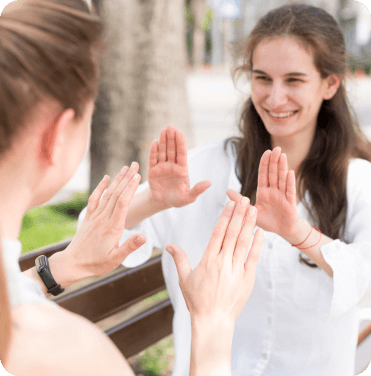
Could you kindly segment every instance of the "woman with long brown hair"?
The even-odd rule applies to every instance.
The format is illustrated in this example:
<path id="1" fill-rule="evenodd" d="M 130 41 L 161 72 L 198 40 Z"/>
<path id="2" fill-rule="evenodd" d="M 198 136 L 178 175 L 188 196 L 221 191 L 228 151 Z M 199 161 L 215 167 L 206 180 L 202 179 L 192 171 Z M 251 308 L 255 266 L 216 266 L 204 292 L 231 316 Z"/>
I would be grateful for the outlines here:
<path id="1" fill-rule="evenodd" d="M 48 259 L 44 256 L 37 257 L 35 267 L 21 273 L 18 261 L 22 246 L 18 239 L 24 214 L 32 207 L 45 203 L 71 178 L 83 156 L 89 139 L 91 118 L 98 89 L 99 66 L 102 26 L 100 19 L 82 0 L 19 0 L 10 4 L 0 16 L 0 211 L 1 247 L 5 271 L 0 262 L 0 359 L 10 373 L 19 376 L 71 376 L 134 375 L 126 360 L 108 337 L 87 320 L 60 307 L 46 297 L 59 294 L 72 283 L 87 277 L 103 275 L 114 269 L 146 241 L 143 235 L 135 234 L 123 242 L 119 242 L 124 226 L 129 205 L 140 181 L 137 162 L 123 168 L 108 188 L 109 177 L 105 176 L 90 196 L 85 218 L 69 246 Z M 232 201 L 227 204 L 217 225 L 219 236 L 212 236 L 199 266 L 192 271 L 184 253 L 175 244 L 167 248 L 176 264 L 180 284 L 192 318 L 193 338 L 190 375 L 230 375 L 230 357 L 234 323 L 253 288 L 256 267 L 263 238 L 260 230 L 255 237 L 246 262 L 246 257 L 256 220 L 256 210 L 250 206 L 247 198 L 243 198 L 237 205 Z M 231 237 L 228 232 L 239 235 Z"/>
<path id="2" fill-rule="evenodd" d="M 204 247 L 228 197 L 238 202 L 244 194 L 258 210 L 257 225 L 266 231 L 254 289 L 248 302 L 237 319 L 232 348 L 232 375 L 317 376 L 353 376 L 359 324 L 359 308 L 370 305 L 371 287 L 371 146 L 352 115 L 345 90 L 347 59 L 344 38 L 336 20 L 323 9 L 303 4 L 290 4 L 273 10 L 262 17 L 243 44 L 242 62 L 237 72 L 251 77 L 251 96 L 244 104 L 240 122 L 241 137 L 214 143 L 191 150 L 186 161 L 187 151 L 182 134 L 170 126 L 151 144 L 148 183 L 141 185 L 131 204 L 122 241 L 132 234 L 132 227 L 146 235 L 147 243 L 124 261 L 128 266 L 142 262 L 150 256 L 153 245 L 163 249 L 167 243 L 176 243 L 188 251 L 191 267 L 199 262 Z M 165 280 L 175 312 L 173 323 L 175 357 L 174 376 L 184 376 L 188 373 L 191 332 L 189 314 L 177 283 L 177 273 L 169 255 L 164 252 L 162 260 Z M 197 194 L 207 189 L 197 200 Z"/>

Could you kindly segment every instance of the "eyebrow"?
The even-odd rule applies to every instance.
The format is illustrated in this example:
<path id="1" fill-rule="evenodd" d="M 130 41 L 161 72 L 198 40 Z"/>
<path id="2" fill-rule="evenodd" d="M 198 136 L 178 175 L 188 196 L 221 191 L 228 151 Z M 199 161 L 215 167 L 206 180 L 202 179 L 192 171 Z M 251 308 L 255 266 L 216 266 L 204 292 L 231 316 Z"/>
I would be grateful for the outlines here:
<path id="1" fill-rule="evenodd" d="M 300 72 L 292 72 L 285 74 L 285 76 L 307 76 L 307 74 Z M 267 76 L 269 75 L 265 72 L 260 70 L 253 70 L 252 73 L 267 75 Z"/>

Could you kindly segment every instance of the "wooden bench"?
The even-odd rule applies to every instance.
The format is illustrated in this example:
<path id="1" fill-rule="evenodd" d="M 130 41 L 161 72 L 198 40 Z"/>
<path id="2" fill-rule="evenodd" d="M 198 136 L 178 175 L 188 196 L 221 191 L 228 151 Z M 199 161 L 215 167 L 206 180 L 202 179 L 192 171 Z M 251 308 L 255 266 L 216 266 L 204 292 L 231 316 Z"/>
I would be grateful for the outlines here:
<path id="1" fill-rule="evenodd" d="M 103 277 L 88 278 L 71 285 L 59 296 L 49 298 L 56 302 L 62 307 L 83 316 L 99 326 L 113 341 L 126 358 L 131 357 L 172 333 L 173 308 L 169 298 L 143 305 L 143 300 L 166 288 L 162 272 L 161 259 L 162 251 L 155 249 L 152 256 L 146 263 L 135 268 L 126 268 L 121 265 L 110 273 Z M 64 250 L 71 241 L 69 240 L 23 254 L 19 262 L 22 271 L 34 266 L 36 257 L 43 254 L 49 257 L 54 253 Z"/>
<path id="2" fill-rule="evenodd" d="M 124 356 L 128 358 L 138 353 L 172 333 L 173 308 L 169 298 L 143 305 L 144 299 L 166 289 L 162 272 L 161 259 L 162 251 L 154 249 L 152 256 L 146 263 L 135 268 L 126 268 L 122 265 L 104 277 L 88 278 L 72 285 L 62 294 L 57 297 L 50 297 L 61 306 L 88 319 L 97 325 L 107 334 L 120 350 Z M 19 263 L 22 271 L 34 266 L 36 257 L 43 254 L 49 257 L 54 253 L 64 250 L 71 241 L 68 240 L 24 254 L 20 259 Z M 360 330 L 358 341 L 358 348 L 365 347 L 366 341 L 371 344 L 371 322 Z"/>

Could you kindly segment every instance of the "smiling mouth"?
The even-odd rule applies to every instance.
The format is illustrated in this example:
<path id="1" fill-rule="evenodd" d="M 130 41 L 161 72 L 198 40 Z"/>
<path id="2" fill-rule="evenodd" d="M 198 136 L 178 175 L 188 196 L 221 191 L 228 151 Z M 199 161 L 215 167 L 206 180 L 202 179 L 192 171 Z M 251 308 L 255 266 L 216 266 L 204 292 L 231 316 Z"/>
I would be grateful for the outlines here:
<path id="1" fill-rule="evenodd" d="M 274 113 L 267 110 L 266 110 L 269 115 L 274 118 L 279 119 L 283 119 L 288 118 L 294 115 L 298 112 L 298 110 L 289 112 Z"/>

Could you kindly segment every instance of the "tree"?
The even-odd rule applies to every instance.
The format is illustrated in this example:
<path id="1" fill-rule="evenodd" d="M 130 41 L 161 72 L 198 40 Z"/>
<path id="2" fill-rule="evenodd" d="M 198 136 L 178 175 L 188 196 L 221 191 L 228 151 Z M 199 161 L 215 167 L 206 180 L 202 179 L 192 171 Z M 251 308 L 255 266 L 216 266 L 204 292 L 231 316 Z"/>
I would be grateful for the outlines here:
<path id="1" fill-rule="evenodd" d="M 93 117 L 91 141 L 91 190 L 93 190 L 105 174 L 109 174 L 112 179 L 124 165 L 129 165 L 134 160 L 139 163 L 143 182 L 147 178 L 148 152 L 151 141 L 159 136 L 161 129 L 172 123 L 184 132 L 189 147 L 193 146 L 193 135 L 186 89 L 186 44 L 185 33 L 184 0 L 95 0 L 94 2 L 106 26 L 105 41 L 106 50 L 103 61 L 100 92 L 96 104 L 96 110 Z"/>

